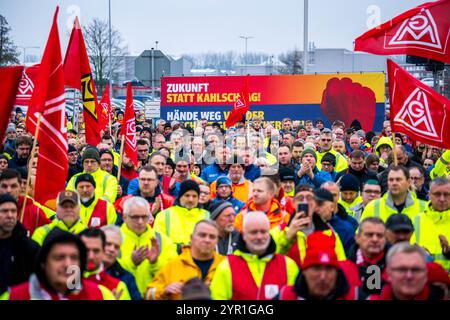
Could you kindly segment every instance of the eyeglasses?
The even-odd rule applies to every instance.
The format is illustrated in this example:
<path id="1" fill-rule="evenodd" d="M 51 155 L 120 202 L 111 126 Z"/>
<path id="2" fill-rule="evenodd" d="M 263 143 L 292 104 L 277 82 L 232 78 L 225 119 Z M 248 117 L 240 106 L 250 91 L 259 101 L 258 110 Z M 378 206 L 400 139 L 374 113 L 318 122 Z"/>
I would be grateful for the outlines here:
<path id="1" fill-rule="evenodd" d="M 417 177 L 412 177 L 411 175 L 410 179 L 413 180 L 419 180 L 423 179 L 423 176 Z"/>
<path id="2" fill-rule="evenodd" d="M 208 192 L 202 192 L 201 190 L 200 195 L 210 195 L 210 193 Z"/>
<path id="3" fill-rule="evenodd" d="M 391 268 L 392 271 L 399 274 L 404 275 L 406 275 L 408 272 L 409 271 L 414 275 L 418 275 L 426 271 L 426 268 L 412 267 L 413 268 L 402 267 L 398 267 L 396 268 Z"/>
<path id="4" fill-rule="evenodd" d="M 377 190 L 363 190 L 364 193 L 371 194 L 380 194 L 381 192 Z"/>
<path id="5" fill-rule="evenodd" d="M 329 139 L 326 139 L 322 138 L 321 141 L 325 142 L 329 142 L 333 140 Z"/>
<path id="6" fill-rule="evenodd" d="M 129 217 L 132 221 L 136 221 L 136 222 L 142 219 L 142 220 L 146 221 L 147 219 L 148 221 L 150 216 L 149 215 L 145 215 L 139 216 L 135 215 L 137 216 L 128 216 L 128 219 Z"/>

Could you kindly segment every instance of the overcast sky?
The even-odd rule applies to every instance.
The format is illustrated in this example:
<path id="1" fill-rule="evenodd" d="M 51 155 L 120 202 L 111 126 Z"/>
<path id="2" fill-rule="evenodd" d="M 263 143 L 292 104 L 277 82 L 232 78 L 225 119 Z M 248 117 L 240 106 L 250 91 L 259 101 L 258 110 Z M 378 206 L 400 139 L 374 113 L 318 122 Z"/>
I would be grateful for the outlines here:
<path id="1" fill-rule="evenodd" d="M 248 42 L 248 51 L 276 54 L 295 48 L 303 49 L 303 0 L 149 0 L 111 0 L 112 8 L 112 23 L 121 33 L 132 55 L 138 55 L 144 50 L 154 46 L 155 41 L 159 41 L 158 48 L 167 54 L 180 55 L 184 53 L 221 52 L 233 50 L 242 54 L 245 50 L 245 41 L 238 36 L 254 36 Z M 415 0 L 309 0 L 309 41 L 314 43 L 317 48 L 343 48 L 352 49 L 354 38 L 368 30 L 368 26 L 377 21 L 384 22 L 399 14 L 424 2 Z M 60 5 L 59 26 L 62 48 L 65 52 L 74 15 L 79 14 L 82 25 L 88 24 L 95 17 L 108 19 L 108 0 L 0 0 L 0 14 L 4 15 L 12 29 L 11 36 L 17 46 L 39 46 L 39 49 L 26 49 L 28 54 L 42 54 L 49 32 L 52 18 L 56 5 Z"/>

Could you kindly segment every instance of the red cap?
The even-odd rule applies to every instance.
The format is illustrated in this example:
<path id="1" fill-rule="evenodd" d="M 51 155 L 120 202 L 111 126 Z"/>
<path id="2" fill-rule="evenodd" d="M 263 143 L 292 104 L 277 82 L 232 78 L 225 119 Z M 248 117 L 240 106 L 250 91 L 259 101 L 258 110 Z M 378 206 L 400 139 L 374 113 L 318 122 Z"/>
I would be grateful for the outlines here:
<path id="1" fill-rule="evenodd" d="M 319 249 L 311 249 L 306 251 L 306 254 L 302 265 L 302 269 L 304 270 L 312 266 L 319 265 L 326 265 L 335 267 L 336 269 L 340 269 L 340 268 L 336 254 L 334 250 L 324 249 L 317 248 Z"/>
<path id="2" fill-rule="evenodd" d="M 307 237 L 307 249 L 311 249 L 312 250 L 317 249 L 334 250 L 335 246 L 336 238 L 334 234 L 335 233 L 331 231 L 331 235 L 327 235 L 322 231 L 316 231 L 312 233 Z"/>
<path id="3" fill-rule="evenodd" d="M 428 282 L 431 283 L 437 282 L 442 283 L 449 285 L 450 285 L 450 279 L 449 275 L 441 265 L 434 262 L 429 262 L 428 264 L 427 262 L 428 278 Z"/>

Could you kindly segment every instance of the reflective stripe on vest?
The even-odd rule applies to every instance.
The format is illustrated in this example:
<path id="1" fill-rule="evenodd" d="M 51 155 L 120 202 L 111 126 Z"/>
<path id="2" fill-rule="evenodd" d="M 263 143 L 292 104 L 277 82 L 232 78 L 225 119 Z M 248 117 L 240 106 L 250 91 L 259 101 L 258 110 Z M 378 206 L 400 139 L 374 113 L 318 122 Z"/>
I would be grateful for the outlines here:
<path id="1" fill-rule="evenodd" d="M 416 215 L 414 218 L 415 222 L 415 227 L 416 239 L 416 243 L 419 244 L 420 244 L 420 223 L 421 219 L 420 215 Z"/>
<path id="2" fill-rule="evenodd" d="M 419 213 L 423 212 L 425 210 L 426 206 L 427 203 L 424 201 L 419 201 Z"/>
<path id="3" fill-rule="evenodd" d="M 374 216 L 378 218 L 380 217 L 380 204 L 381 200 L 376 200 L 374 203 Z"/>
<path id="4" fill-rule="evenodd" d="M 269 300 L 274 298 L 280 292 L 282 287 L 286 285 L 288 277 L 287 272 L 286 257 L 280 254 L 274 254 L 271 260 L 266 264 L 260 286 L 259 288 L 256 283 L 245 259 L 239 256 L 234 255 L 230 255 L 227 257 L 230 266 L 232 278 L 232 300 Z"/>
<path id="5" fill-rule="evenodd" d="M 109 174 L 105 174 L 104 177 L 103 182 L 103 196 L 105 196 L 104 194 L 105 194 L 107 182 L 109 176 L 107 175 Z M 106 199 L 107 197 L 110 202 L 113 199 L 110 199 L 106 196 Z"/>

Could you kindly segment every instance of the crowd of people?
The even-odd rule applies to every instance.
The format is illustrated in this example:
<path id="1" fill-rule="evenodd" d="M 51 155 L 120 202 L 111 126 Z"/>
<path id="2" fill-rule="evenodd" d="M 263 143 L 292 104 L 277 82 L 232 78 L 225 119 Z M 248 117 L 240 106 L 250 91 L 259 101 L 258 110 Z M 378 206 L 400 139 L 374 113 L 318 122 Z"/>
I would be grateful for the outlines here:
<path id="1" fill-rule="evenodd" d="M 271 300 L 441 300 L 450 298 L 450 152 L 414 141 L 400 133 L 392 134 L 389 120 L 384 121 L 382 132 L 364 131 L 357 120 L 350 124 L 335 120 L 329 129 L 321 119 L 301 121 L 285 118 L 280 129 L 257 117 L 228 129 L 202 118 L 195 129 L 160 119 L 154 123 L 138 111 L 136 117 L 138 167 L 125 155 L 120 159 L 120 132 L 124 113 L 115 109 L 110 127 L 101 132 L 101 142 L 95 146 L 86 145 L 84 122 L 68 129 L 68 154 L 69 170 L 65 189 L 58 194 L 55 211 L 33 200 L 38 155 L 30 156 L 34 137 L 26 130 L 24 116 L 18 109 L 11 117 L 0 152 L 0 299 L 97 300 L 165 300 L 170 299 Z"/>

